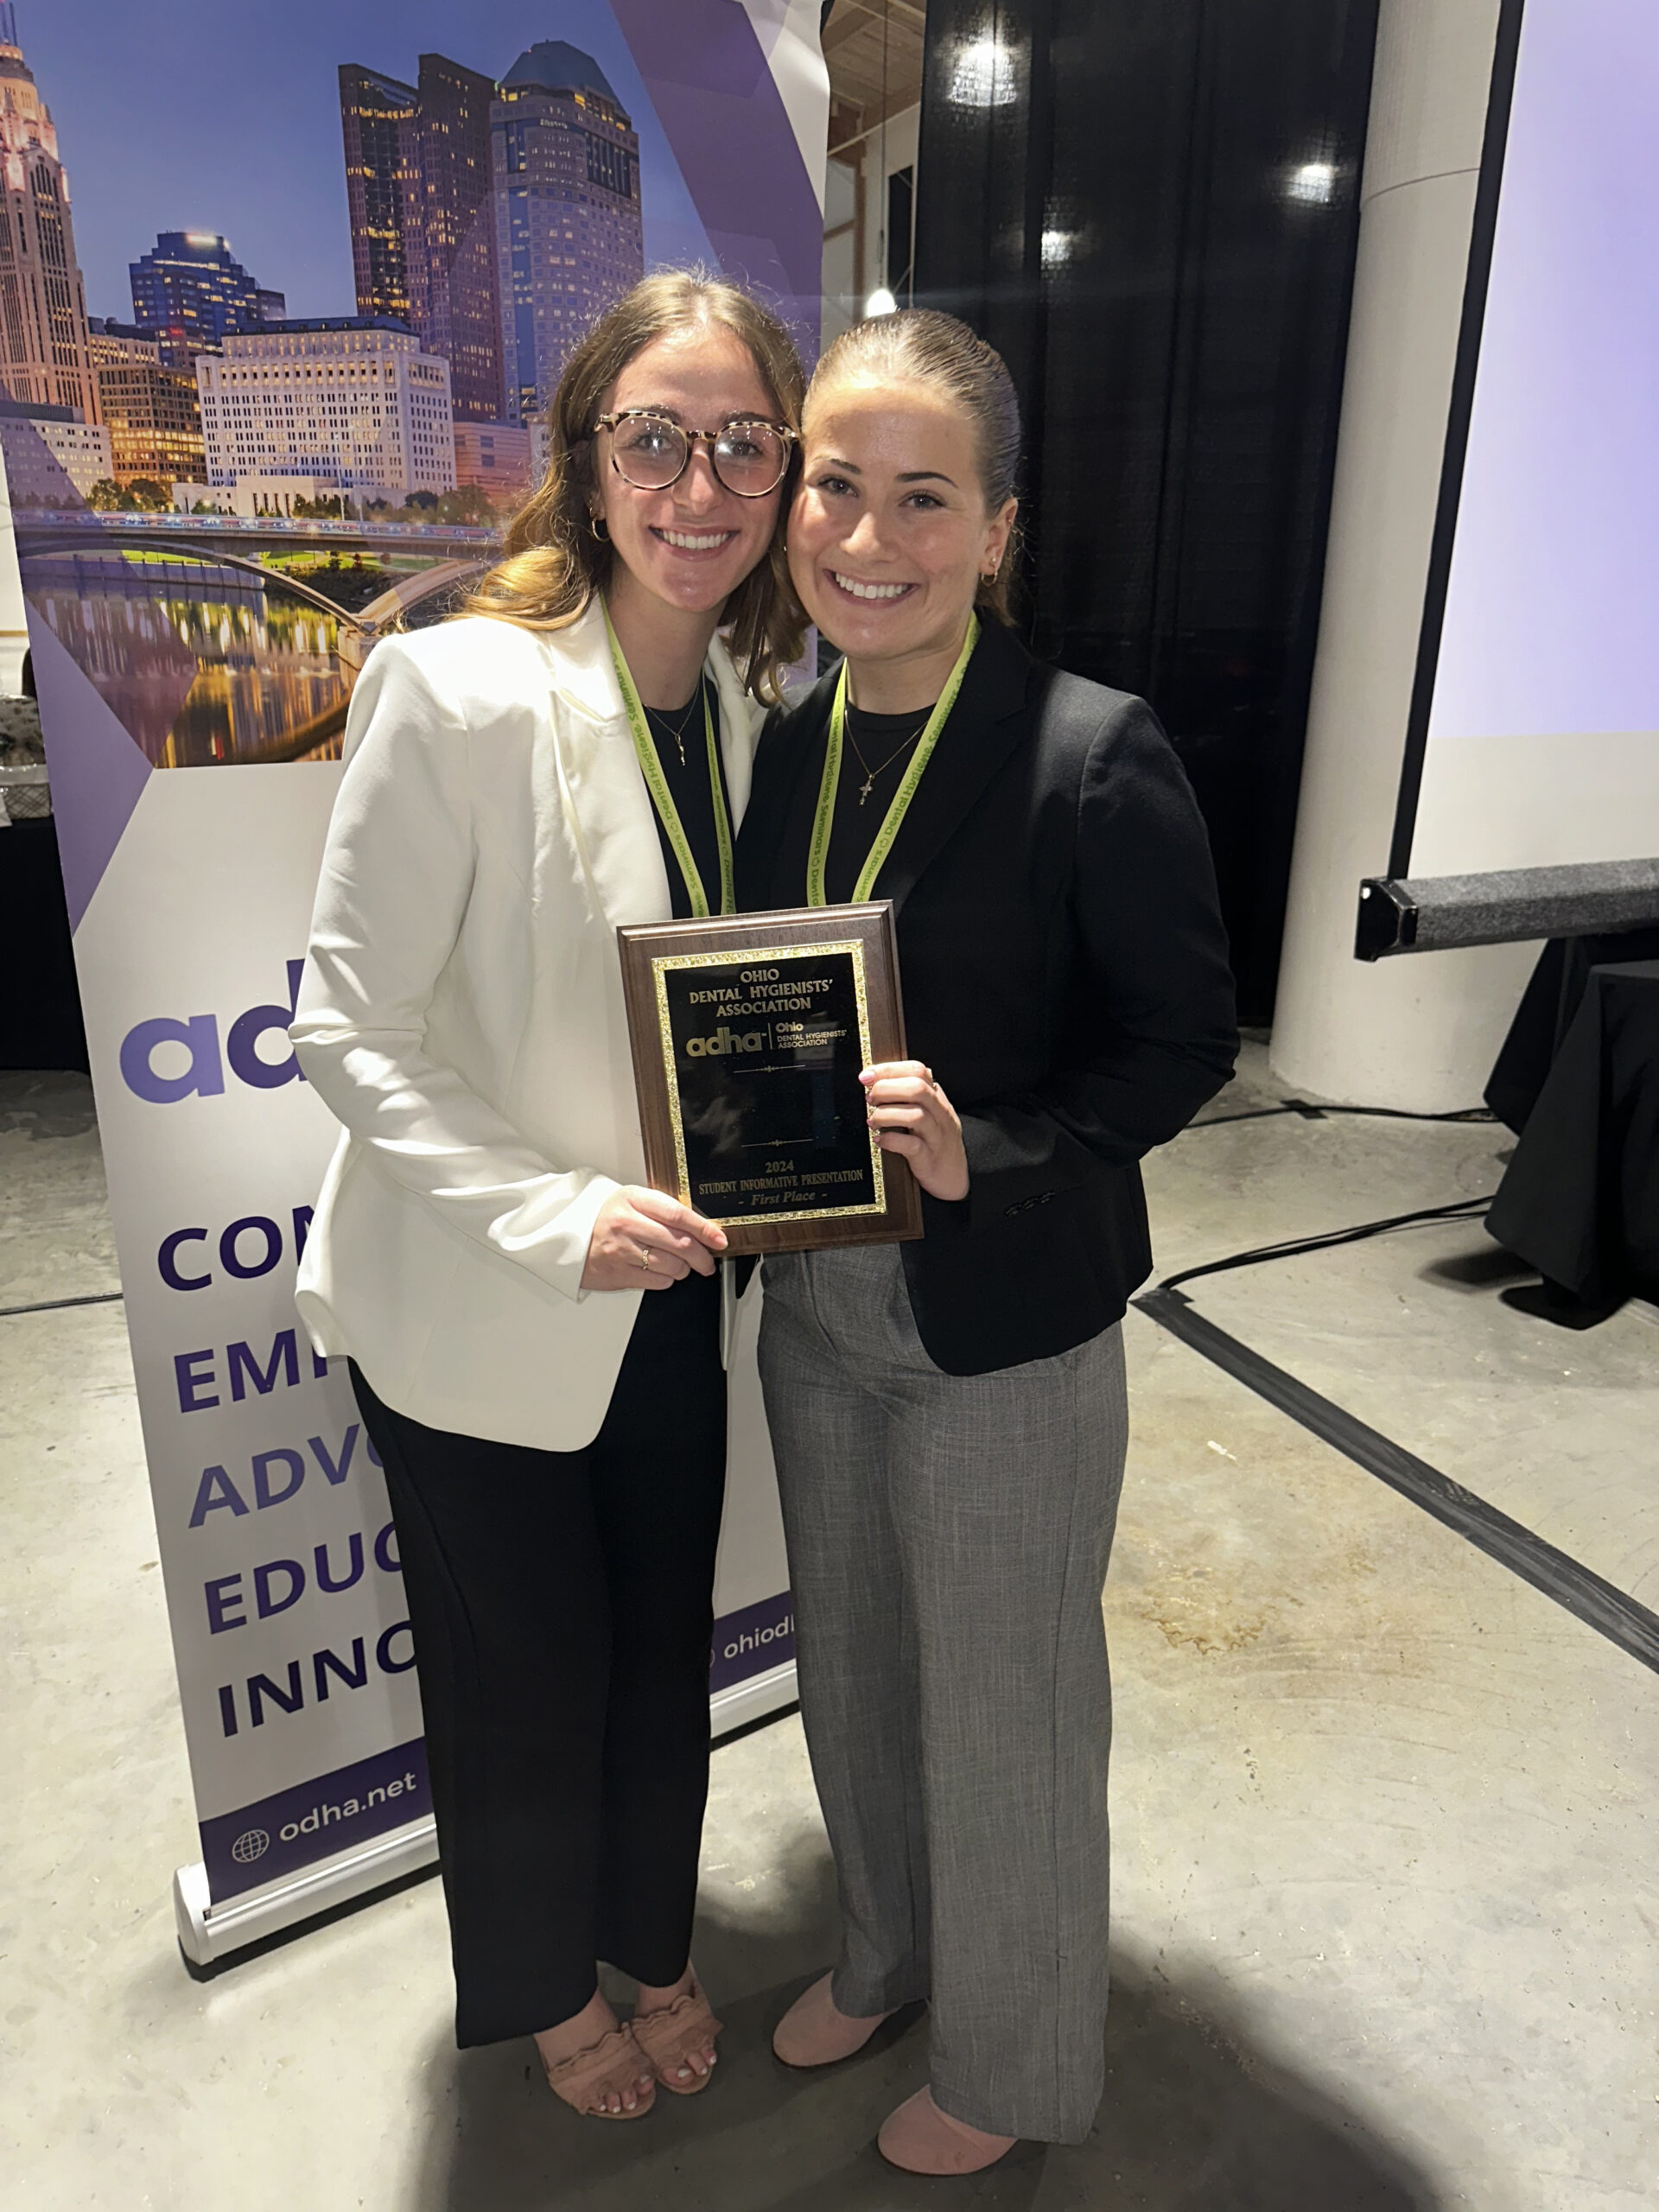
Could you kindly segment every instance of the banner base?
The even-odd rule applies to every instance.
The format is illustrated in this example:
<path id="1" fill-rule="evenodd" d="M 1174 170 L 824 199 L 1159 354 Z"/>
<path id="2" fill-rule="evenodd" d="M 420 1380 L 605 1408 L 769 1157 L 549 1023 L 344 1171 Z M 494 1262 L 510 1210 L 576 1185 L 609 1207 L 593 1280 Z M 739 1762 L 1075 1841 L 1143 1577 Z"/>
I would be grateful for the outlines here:
<path id="1" fill-rule="evenodd" d="M 173 1887 L 175 1923 L 180 1948 L 193 1973 L 211 1974 L 231 1956 L 434 1866 L 437 1856 L 434 1822 L 429 1816 L 348 1851 L 323 1859 L 278 1883 L 213 1904 L 210 1900 L 205 1867 L 200 1862 L 176 1870 Z M 716 1693 L 710 1700 L 711 1732 L 715 1742 L 796 1701 L 796 1664 L 791 1661 Z"/>
<path id="2" fill-rule="evenodd" d="M 315 1864 L 284 1880 L 215 1904 L 210 1901 L 205 1867 L 200 1862 L 176 1870 L 173 1885 L 175 1923 L 181 1949 L 191 1967 L 210 1971 L 234 1954 L 435 1864 L 437 1853 L 434 1821 L 428 1817 Z"/>
<path id="3" fill-rule="evenodd" d="M 797 1701 L 796 1662 L 792 1660 L 715 1693 L 710 1700 L 712 1737 L 715 1742 Z"/>

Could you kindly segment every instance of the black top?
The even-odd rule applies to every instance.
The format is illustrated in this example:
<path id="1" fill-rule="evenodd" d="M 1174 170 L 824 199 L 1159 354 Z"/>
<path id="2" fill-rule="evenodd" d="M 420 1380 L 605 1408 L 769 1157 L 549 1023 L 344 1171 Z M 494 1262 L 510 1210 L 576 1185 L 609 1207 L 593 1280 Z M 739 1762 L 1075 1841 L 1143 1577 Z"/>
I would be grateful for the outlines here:
<path id="1" fill-rule="evenodd" d="M 924 1198 L 925 1238 L 899 1248 L 923 1346 L 944 1372 L 981 1373 L 1063 1352 L 1116 1322 L 1152 1264 L 1138 1160 L 1177 1134 L 1229 1077 L 1236 1046 L 1231 980 L 1205 826 L 1173 752 L 1144 702 L 1035 664 L 1007 631 L 987 623 L 957 700 L 871 895 L 894 900 L 908 1051 L 931 1065 L 961 1115 L 971 1179 L 969 1198 L 956 1205 Z M 801 905 L 835 675 L 772 720 L 761 743 L 738 849 L 738 905 L 745 910 Z"/>
<path id="2" fill-rule="evenodd" d="M 716 738 L 716 754 L 720 753 L 719 698 L 710 678 L 703 677 L 702 696 L 696 695 L 684 709 L 666 713 L 648 708 L 645 711 L 662 766 L 702 883 L 710 913 L 720 912 L 720 865 L 708 763 L 708 751 L 702 700 L 706 697 Z M 669 881 L 673 918 L 691 918 L 692 906 L 682 871 L 659 816 L 656 825 Z M 675 732 L 683 733 L 683 765 Z M 723 758 L 721 766 L 723 793 L 725 789 Z"/>
<path id="3" fill-rule="evenodd" d="M 826 889 L 832 902 L 850 902 L 857 877 L 914 753 L 916 744 L 931 715 L 931 708 L 899 715 L 873 714 L 849 705 L 846 716 L 847 728 L 825 874 Z"/>

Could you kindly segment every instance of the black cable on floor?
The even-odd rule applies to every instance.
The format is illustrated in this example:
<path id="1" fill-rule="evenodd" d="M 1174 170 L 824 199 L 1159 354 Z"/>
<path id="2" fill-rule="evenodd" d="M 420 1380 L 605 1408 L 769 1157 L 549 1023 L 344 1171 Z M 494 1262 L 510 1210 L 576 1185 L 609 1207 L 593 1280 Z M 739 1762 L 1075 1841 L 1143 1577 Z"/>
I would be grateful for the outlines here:
<path id="1" fill-rule="evenodd" d="M 0 1319 L 13 1318 L 38 1313 L 122 1301 L 124 1293 L 118 1292 L 45 1301 L 0 1310 Z"/>
<path id="2" fill-rule="evenodd" d="M 1491 1109 L 1484 1107 L 1433 1113 L 1387 1108 L 1377 1106 L 1322 1103 L 1313 1107 L 1299 1104 L 1294 1109 L 1309 1119 L 1344 1115 L 1400 1119 L 1406 1121 L 1482 1126 L 1497 1124 L 1497 1117 Z"/>
<path id="3" fill-rule="evenodd" d="M 1332 1104 L 1286 1100 L 1274 1106 L 1212 1116 L 1189 1123 L 1189 1128 L 1204 1128 L 1223 1124 L 1291 1115 L 1314 1121 L 1334 1116 L 1349 1116 L 1476 1126 L 1497 1124 L 1497 1116 L 1484 1107 L 1438 1113 L 1419 1112 L 1375 1106 Z"/>
<path id="4" fill-rule="evenodd" d="M 1183 1270 L 1162 1280 L 1156 1287 L 1159 1292 L 1169 1292 L 1194 1279 L 1263 1262 L 1335 1248 L 1415 1224 L 1483 1218 L 1495 1193 L 1338 1230 L 1249 1250 Z"/>
<path id="5" fill-rule="evenodd" d="M 1230 1123 L 1283 1116 L 1297 1110 L 1294 1106 L 1287 1103 L 1269 1107 L 1213 1116 L 1188 1123 L 1187 1129 L 1179 1133 L 1184 1135 L 1192 1130 Z"/>

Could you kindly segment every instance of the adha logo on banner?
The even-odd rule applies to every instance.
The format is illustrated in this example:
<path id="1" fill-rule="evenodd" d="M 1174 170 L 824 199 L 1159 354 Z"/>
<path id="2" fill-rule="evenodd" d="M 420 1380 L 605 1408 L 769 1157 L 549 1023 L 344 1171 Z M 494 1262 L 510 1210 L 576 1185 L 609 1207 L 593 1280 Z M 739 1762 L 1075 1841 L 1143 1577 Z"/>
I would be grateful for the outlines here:
<path id="1" fill-rule="evenodd" d="M 336 1133 L 286 1041 L 352 687 L 378 634 L 441 618 L 544 461 L 541 415 L 570 347 L 591 318 L 649 267 L 699 262 L 749 281 L 816 344 L 828 97 L 815 0 L 369 0 L 348 11 L 294 0 L 275 48 L 251 16 L 186 0 L 159 19 L 101 0 L 65 12 L 22 3 L 0 24 L 8 148 L 35 176 L 20 251 L 68 276 L 73 305 L 47 358 L 21 326 L 0 333 L 0 387 L 40 410 L 4 426 L 10 505 L 0 557 L 22 588 L 48 751 L 209 1893 L 222 1906 L 429 1816 L 416 1673 L 385 1487 L 342 1369 L 315 1357 L 293 1309 L 294 1274 Z M 733 1460 L 711 1688 L 725 1699 L 790 1659 L 793 1629 L 748 1323 L 734 1370 Z M 188 212 L 217 227 L 180 231 L 175 173 L 135 174 L 129 142 L 98 124 L 117 50 L 125 99 L 171 113 L 186 52 L 193 111 L 236 111 L 239 160 L 191 177 Z M 248 111 L 243 88 L 254 69 L 277 95 Z"/>

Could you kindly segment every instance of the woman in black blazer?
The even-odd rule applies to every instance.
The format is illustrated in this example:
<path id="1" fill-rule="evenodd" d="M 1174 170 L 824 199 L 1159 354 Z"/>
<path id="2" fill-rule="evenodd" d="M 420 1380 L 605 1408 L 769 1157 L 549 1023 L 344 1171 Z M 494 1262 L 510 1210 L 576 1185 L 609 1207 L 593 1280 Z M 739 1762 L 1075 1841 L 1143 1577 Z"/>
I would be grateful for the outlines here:
<path id="1" fill-rule="evenodd" d="M 1229 1077 L 1236 1046 L 1231 984 L 1205 830 L 1177 760 L 1144 702 L 1034 663 L 1004 625 L 1020 424 L 1002 361 L 954 318 L 914 310 L 855 327 L 825 353 L 806 404 L 804 473 L 789 525 L 791 573 L 807 612 L 846 658 L 763 738 L 738 853 L 738 903 L 747 909 L 886 897 L 894 900 L 910 1058 L 864 1071 L 871 1120 L 883 1147 L 906 1155 L 924 1191 L 924 1241 L 767 1260 L 761 1361 L 789 1538 L 804 1723 L 838 1871 L 843 1925 L 839 1963 L 779 2023 L 777 2055 L 800 2066 L 845 2057 L 900 2005 L 931 2005 L 931 2085 L 888 2118 L 880 2144 L 893 2162 L 923 2173 L 967 2173 L 993 2163 L 1020 2136 L 1075 2141 L 1088 2133 L 1100 2095 L 1106 1986 L 1108 1670 L 1100 1606 L 1127 1437 L 1120 1319 L 1151 1264 L 1139 1158 L 1177 1134 Z"/>

